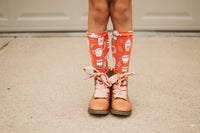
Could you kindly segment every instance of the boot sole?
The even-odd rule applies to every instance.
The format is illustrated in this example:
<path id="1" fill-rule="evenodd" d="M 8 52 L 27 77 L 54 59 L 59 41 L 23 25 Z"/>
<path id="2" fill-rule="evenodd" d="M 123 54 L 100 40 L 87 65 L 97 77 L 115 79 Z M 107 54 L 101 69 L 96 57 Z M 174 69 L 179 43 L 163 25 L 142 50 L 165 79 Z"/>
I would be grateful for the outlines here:
<path id="1" fill-rule="evenodd" d="M 131 115 L 132 111 L 132 110 L 128 112 L 121 111 L 111 110 L 111 114 L 121 116 L 127 116 Z"/>
<path id="2" fill-rule="evenodd" d="M 88 108 L 88 112 L 91 114 L 98 115 L 106 115 L 111 111 L 108 110 L 104 111 L 96 110 L 92 110 Z"/>

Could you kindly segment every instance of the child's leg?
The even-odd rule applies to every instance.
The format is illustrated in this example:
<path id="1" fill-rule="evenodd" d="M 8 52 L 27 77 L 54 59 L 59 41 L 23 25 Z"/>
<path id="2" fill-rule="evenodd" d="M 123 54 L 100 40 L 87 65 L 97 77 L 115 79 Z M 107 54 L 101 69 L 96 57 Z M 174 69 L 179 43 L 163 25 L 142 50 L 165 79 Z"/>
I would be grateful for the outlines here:
<path id="1" fill-rule="evenodd" d="M 88 30 L 87 35 L 89 43 L 89 50 L 93 66 L 94 67 L 98 70 L 100 71 L 105 70 L 107 69 L 108 63 L 107 58 L 108 60 L 108 50 L 109 52 L 108 43 L 108 33 L 106 30 L 109 17 L 109 1 L 107 0 L 89 0 L 89 4 L 88 23 Z"/>
<path id="2" fill-rule="evenodd" d="M 114 30 L 120 31 L 124 31 L 124 32 L 132 30 L 132 0 L 112 0 L 111 3 L 110 8 L 111 18 Z"/>
<path id="3" fill-rule="evenodd" d="M 107 0 L 89 0 L 89 5 L 88 22 L 88 32 L 92 32 L 96 33 L 103 32 L 107 29 L 107 25 L 109 18 L 109 1 Z"/>
<path id="4" fill-rule="evenodd" d="M 89 73 L 87 72 L 87 68 L 83 69 L 90 75 L 90 78 L 94 78 L 95 84 L 95 89 L 94 96 L 93 94 L 91 101 L 90 99 L 89 107 L 88 111 L 92 114 L 108 114 L 109 112 L 110 100 L 110 88 L 108 88 L 112 85 L 108 83 L 107 80 L 109 76 L 109 71 L 107 68 L 108 60 L 107 62 L 108 56 L 108 34 L 107 30 L 106 32 L 109 15 L 109 4 L 108 0 L 89 0 L 89 4 L 88 23 L 88 29 L 87 36 L 89 43 L 89 50 L 92 62 L 93 67 L 97 68 L 96 69 L 92 68 L 94 72 L 95 73 Z"/>
<path id="5" fill-rule="evenodd" d="M 128 87 L 127 89 L 128 81 L 128 76 L 134 75 L 134 73 L 127 73 L 129 69 L 129 64 L 132 46 L 133 35 L 132 26 L 132 0 L 112 0 L 110 10 L 111 8 L 111 17 L 114 29 L 113 31 L 112 46 L 112 50 L 114 65 L 114 74 L 112 78 L 114 83 L 113 82 L 112 89 L 112 103 L 111 108 L 112 108 L 111 112 L 112 114 L 121 115 L 130 115 L 132 110 L 132 105 L 128 96 Z"/>
<path id="6" fill-rule="evenodd" d="M 113 29 L 112 47 L 114 66 L 114 70 L 125 72 L 128 72 L 129 68 L 129 64 L 132 46 L 133 35 L 132 26 L 132 0 L 112 0 L 110 9 L 113 26 L 114 30 Z"/>

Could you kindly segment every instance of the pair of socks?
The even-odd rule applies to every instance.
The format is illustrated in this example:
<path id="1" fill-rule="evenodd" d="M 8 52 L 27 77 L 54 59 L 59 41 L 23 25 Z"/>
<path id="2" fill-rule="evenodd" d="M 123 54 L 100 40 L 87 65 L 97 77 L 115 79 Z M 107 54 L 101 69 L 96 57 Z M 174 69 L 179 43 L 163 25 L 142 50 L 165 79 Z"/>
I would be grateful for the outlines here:
<path id="1" fill-rule="evenodd" d="M 128 72 L 129 68 L 130 59 L 132 46 L 133 36 L 133 31 L 121 32 L 122 31 L 113 30 L 112 33 L 112 51 L 114 66 L 114 71 L 117 71 Z M 88 39 L 89 51 L 93 67 L 100 71 L 105 71 L 108 67 L 108 60 L 109 46 L 108 33 L 106 30 L 105 32 L 99 33 L 93 33 L 87 32 L 86 34 Z"/>

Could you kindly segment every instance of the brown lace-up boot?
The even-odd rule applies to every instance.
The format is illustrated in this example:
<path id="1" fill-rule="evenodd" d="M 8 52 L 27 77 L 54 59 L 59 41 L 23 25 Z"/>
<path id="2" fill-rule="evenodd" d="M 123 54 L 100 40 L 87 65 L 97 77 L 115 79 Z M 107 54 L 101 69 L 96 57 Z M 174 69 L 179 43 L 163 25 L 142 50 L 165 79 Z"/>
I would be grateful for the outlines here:
<path id="1" fill-rule="evenodd" d="M 89 73 L 86 71 L 87 67 L 85 70 L 90 76 L 89 78 L 92 78 L 93 76 L 94 80 L 95 90 L 93 95 L 89 103 L 89 105 L 88 112 L 92 114 L 98 114 L 105 115 L 109 113 L 110 111 L 110 88 L 112 84 L 108 83 L 108 79 L 110 76 L 110 69 L 105 70 L 100 72 L 94 68 L 88 68 L 94 70 L 94 73 Z"/>
<path id="2" fill-rule="evenodd" d="M 128 95 L 128 76 L 131 76 L 135 74 L 133 73 L 126 73 L 119 71 L 115 71 L 114 70 L 113 75 L 111 78 L 112 82 L 113 82 L 111 96 L 111 113 L 115 115 L 120 115 L 127 116 L 131 114 L 132 110 L 132 105 Z"/>

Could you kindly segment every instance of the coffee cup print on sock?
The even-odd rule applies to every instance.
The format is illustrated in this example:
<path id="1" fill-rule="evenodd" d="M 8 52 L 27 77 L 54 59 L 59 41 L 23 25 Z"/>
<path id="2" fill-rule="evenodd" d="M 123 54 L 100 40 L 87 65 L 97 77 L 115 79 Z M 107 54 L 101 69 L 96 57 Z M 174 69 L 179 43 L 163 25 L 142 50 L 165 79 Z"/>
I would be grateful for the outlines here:
<path id="1" fill-rule="evenodd" d="M 97 34 L 93 33 L 88 37 L 93 38 L 98 38 L 99 36 Z"/>
<path id="2" fill-rule="evenodd" d="M 130 42 L 131 43 L 130 39 L 128 39 L 125 44 L 125 50 L 127 53 L 130 49 L 130 44 L 131 46 Z"/>
<path id="3" fill-rule="evenodd" d="M 121 34 L 117 31 L 115 30 L 113 33 L 113 35 L 117 36 L 121 36 Z"/>
<path id="4" fill-rule="evenodd" d="M 100 37 L 99 39 L 98 37 L 98 44 L 99 46 L 103 45 L 104 39 L 104 37 Z"/>
<path id="5" fill-rule="evenodd" d="M 128 71 L 128 67 L 122 67 L 122 72 L 127 72 Z"/>
<path id="6" fill-rule="evenodd" d="M 123 64 L 124 64 L 128 63 L 129 57 L 129 55 L 124 55 L 123 54 L 122 59 Z"/>
<path id="7" fill-rule="evenodd" d="M 102 68 L 103 64 L 103 59 L 99 59 L 101 60 L 96 60 L 97 67 L 100 69 Z"/>
<path id="8" fill-rule="evenodd" d="M 115 36 L 112 37 L 112 42 L 115 43 L 116 43 L 117 39 L 117 37 Z"/>
<path id="9" fill-rule="evenodd" d="M 94 50 L 94 52 L 96 56 L 97 57 L 98 57 L 102 56 L 103 48 L 98 48 Z"/>

